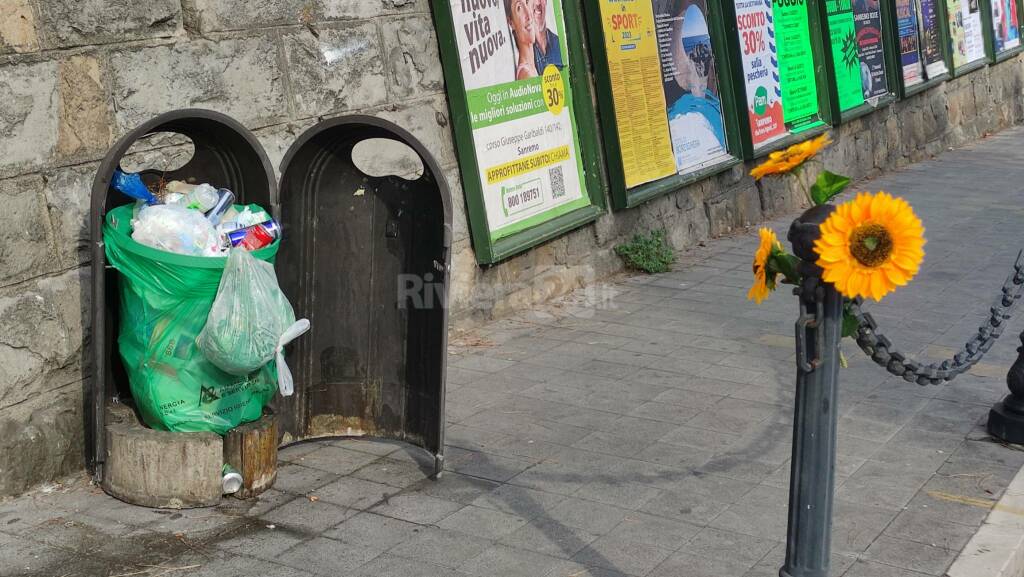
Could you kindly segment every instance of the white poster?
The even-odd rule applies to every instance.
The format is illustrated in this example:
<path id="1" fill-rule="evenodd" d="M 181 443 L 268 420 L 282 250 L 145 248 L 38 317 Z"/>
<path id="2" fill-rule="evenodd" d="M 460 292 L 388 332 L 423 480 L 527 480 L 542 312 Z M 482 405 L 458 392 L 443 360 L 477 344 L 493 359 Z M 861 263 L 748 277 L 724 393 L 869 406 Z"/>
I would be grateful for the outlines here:
<path id="1" fill-rule="evenodd" d="M 950 33 L 953 49 L 953 58 L 954 68 L 962 66 L 985 58 L 985 52 L 982 23 L 979 0 L 948 0 L 950 27 Z"/>
<path id="2" fill-rule="evenodd" d="M 482 194 L 491 241 L 510 235 L 590 204 L 585 188 L 575 123 L 560 0 L 450 0 Z"/>
<path id="3" fill-rule="evenodd" d="M 739 32 L 748 111 L 752 141 L 755 146 L 768 142 L 786 134 L 776 40 L 771 0 L 735 0 L 737 27 Z"/>

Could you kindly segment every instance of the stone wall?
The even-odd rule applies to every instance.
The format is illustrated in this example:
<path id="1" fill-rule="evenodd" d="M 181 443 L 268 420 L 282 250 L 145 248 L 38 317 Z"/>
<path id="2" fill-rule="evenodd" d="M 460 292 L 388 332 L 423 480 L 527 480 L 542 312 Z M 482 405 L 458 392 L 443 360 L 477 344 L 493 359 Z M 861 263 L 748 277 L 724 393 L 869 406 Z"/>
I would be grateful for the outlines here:
<path id="1" fill-rule="evenodd" d="M 413 132 L 435 153 L 453 187 L 455 214 L 452 315 L 455 326 L 467 326 L 559 295 L 622 270 L 612 248 L 638 231 L 665 228 L 677 250 L 756 223 L 766 216 L 798 209 L 800 195 L 774 181 L 758 190 L 743 165 L 628 211 L 607 214 L 595 222 L 491 268 L 477 267 L 471 248 L 435 37 L 427 0 L 2 0 L 0 7 L 0 243 L 0 475 L 0 497 L 82 468 L 85 434 L 82 423 L 83 392 L 88 386 L 89 295 L 87 214 L 91 184 L 101 158 L 117 138 L 153 115 L 184 107 L 209 108 L 230 114 L 255 131 L 276 166 L 294 138 L 321 118 L 355 112 L 387 117 Z M 831 169 L 861 177 L 909 163 L 1022 120 L 1022 62 L 1014 59 L 945 84 L 840 127 L 825 158 Z M 139 151 L 140 163 L 171 162 L 182 150 L 167 142 L 163 148 Z"/>

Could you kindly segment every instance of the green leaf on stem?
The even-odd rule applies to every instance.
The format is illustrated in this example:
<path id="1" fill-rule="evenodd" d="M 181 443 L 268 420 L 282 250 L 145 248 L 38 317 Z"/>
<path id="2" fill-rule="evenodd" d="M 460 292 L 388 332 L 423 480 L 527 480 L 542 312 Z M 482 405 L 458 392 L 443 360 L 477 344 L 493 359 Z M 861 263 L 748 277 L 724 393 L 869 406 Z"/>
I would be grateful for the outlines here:
<path id="1" fill-rule="evenodd" d="M 855 337 L 859 326 L 857 319 L 844 307 L 842 325 L 842 337 Z"/>
<path id="2" fill-rule="evenodd" d="M 846 188 L 851 181 L 850 178 L 830 172 L 826 170 L 819 175 L 816 182 L 811 188 L 811 195 L 812 199 L 816 205 L 823 205 Z"/>
<path id="3" fill-rule="evenodd" d="M 782 275 L 784 284 L 799 285 L 800 280 L 800 276 L 797 270 L 797 266 L 799 259 L 793 255 L 783 252 L 773 251 L 769 258 L 767 263 L 768 273 L 776 273 Z"/>

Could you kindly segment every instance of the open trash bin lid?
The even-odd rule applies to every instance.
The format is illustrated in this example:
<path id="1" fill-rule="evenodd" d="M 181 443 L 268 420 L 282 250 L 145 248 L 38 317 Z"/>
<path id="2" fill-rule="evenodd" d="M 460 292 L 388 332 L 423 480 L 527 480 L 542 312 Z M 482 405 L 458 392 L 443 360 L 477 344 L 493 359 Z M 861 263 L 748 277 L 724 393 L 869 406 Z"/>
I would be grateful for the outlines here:
<path id="1" fill-rule="evenodd" d="M 411 134 L 387 121 L 365 115 L 326 120 L 300 136 L 283 160 L 280 202 L 284 237 L 277 266 L 280 283 L 299 316 L 310 319 L 312 330 L 291 349 L 287 362 L 295 374 L 296 396 L 276 400 L 285 440 L 338 435 L 366 435 L 399 439 L 421 446 L 435 455 L 439 473 L 443 448 L 444 394 L 447 339 L 447 292 L 451 236 L 451 196 L 437 162 Z M 356 144 L 371 139 L 393 140 L 408 145 L 423 163 L 422 176 L 412 181 L 395 175 L 371 177 L 357 167 L 352 155 Z"/>

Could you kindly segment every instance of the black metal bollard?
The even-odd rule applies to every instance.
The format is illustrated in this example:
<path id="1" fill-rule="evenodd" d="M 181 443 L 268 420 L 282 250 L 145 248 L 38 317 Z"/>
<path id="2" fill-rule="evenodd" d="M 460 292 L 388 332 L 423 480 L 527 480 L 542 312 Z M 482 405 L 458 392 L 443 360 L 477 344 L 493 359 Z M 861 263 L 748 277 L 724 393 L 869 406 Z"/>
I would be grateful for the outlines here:
<path id="1" fill-rule="evenodd" d="M 800 271 L 803 281 L 797 292 L 800 300 L 800 316 L 796 324 L 796 344 L 797 372 L 786 556 L 785 564 L 780 571 L 780 577 L 829 577 L 837 422 L 837 392 L 839 361 L 838 345 L 842 334 L 842 297 L 831 285 L 821 281 L 822 270 L 815 264 L 817 257 L 813 250 L 813 244 L 820 234 L 819 226 L 835 208 L 832 204 L 810 208 L 792 224 L 788 236 L 796 256 L 801 259 Z"/>
<path id="2" fill-rule="evenodd" d="M 1018 358 L 1011 367 L 1007 376 L 1007 384 L 1011 393 L 994 406 L 990 411 L 987 428 L 990 435 L 1006 442 L 1020 444 L 1024 443 L 1024 332 L 1021 337 L 1022 346 L 1018 348 Z"/>

